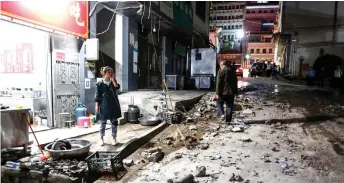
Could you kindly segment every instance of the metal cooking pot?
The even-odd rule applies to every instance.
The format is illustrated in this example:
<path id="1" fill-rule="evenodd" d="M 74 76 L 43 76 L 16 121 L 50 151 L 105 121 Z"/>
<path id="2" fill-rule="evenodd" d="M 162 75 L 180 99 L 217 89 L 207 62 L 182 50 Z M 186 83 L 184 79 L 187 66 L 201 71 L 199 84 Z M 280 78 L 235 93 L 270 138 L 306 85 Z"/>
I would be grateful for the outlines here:
<path id="1" fill-rule="evenodd" d="M 147 117 L 142 117 L 138 119 L 141 125 L 146 126 L 154 126 L 159 124 L 160 122 L 161 124 L 162 119 L 158 117 L 152 116 L 145 116 Z"/>
<path id="2" fill-rule="evenodd" d="M 72 149 L 66 150 L 51 150 L 52 146 L 55 142 L 47 144 L 44 149 L 49 152 L 52 158 L 57 159 L 61 158 L 72 159 L 83 159 L 87 157 L 89 153 L 92 142 L 87 140 L 69 140 L 70 143 L 72 147 Z"/>

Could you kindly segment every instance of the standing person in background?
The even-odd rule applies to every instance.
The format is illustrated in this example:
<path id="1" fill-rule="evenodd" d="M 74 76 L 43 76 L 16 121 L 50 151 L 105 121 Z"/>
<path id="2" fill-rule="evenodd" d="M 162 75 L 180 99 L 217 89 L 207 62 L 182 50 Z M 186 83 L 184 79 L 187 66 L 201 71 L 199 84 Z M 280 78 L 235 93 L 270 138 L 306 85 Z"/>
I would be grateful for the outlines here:
<path id="1" fill-rule="evenodd" d="M 272 65 L 272 79 L 278 79 L 277 74 L 277 67 L 275 63 Z"/>
<path id="2" fill-rule="evenodd" d="M 337 66 L 337 68 L 334 72 L 334 77 L 335 77 L 334 79 L 335 89 L 339 89 L 340 87 L 341 78 L 343 74 L 342 75 L 342 71 L 340 67 L 341 66 Z"/>
<path id="3" fill-rule="evenodd" d="M 341 75 L 340 86 L 340 94 L 344 95 L 344 74 Z"/>
<path id="4" fill-rule="evenodd" d="M 325 73 L 324 67 L 321 67 L 320 71 L 318 72 L 320 73 L 316 73 L 317 78 L 318 82 L 318 86 L 319 88 L 323 88 L 324 87 L 324 83 Z"/>
<path id="5" fill-rule="evenodd" d="M 237 82 L 237 78 L 235 72 L 235 70 L 227 66 L 226 66 L 224 61 L 223 60 L 220 64 L 220 68 L 217 75 L 216 91 L 216 95 L 215 97 L 217 101 L 218 111 L 219 117 L 220 115 L 221 120 L 224 120 L 228 123 L 230 123 L 232 119 L 232 115 L 234 103 L 234 96 L 238 93 Z M 224 115 L 224 103 L 226 103 L 226 115 Z"/>
<path id="6" fill-rule="evenodd" d="M 309 86 L 313 86 L 313 81 L 315 74 L 315 72 L 312 67 L 309 67 L 307 71 L 307 75 L 306 78 L 308 87 Z"/>
<path id="7" fill-rule="evenodd" d="M 270 62 L 269 62 L 267 66 L 267 70 L 266 68 L 267 73 L 267 77 L 270 77 L 271 75 L 272 69 L 271 71 L 272 67 L 272 66 Z"/>
<path id="8" fill-rule="evenodd" d="M 119 100 L 117 94 L 117 90 L 121 87 L 114 78 L 114 74 L 112 68 L 108 67 L 104 67 L 101 71 L 102 76 L 103 74 L 103 79 L 97 83 L 95 100 L 96 104 L 96 112 L 99 113 L 100 120 L 101 126 L 100 130 L 100 134 L 102 142 L 102 145 L 104 145 L 104 140 L 106 125 L 106 121 L 110 119 L 112 132 L 113 141 L 113 145 L 117 145 L 117 139 L 116 141 L 117 134 L 118 118 L 122 117 L 121 116 L 121 110 Z"/>

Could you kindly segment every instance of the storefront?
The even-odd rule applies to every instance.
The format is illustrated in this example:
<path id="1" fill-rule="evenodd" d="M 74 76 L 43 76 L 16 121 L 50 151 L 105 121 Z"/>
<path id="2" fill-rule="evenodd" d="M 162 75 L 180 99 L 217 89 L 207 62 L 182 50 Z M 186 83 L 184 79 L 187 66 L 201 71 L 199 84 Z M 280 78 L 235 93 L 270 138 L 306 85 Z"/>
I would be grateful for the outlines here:
<path id="1" fill-rule="evenodd" d="M 12 108 L 29 108 L 31 111 L 31 123 L 34 124 L 36 130 L 46 129 L 53 127 L 61 127 L 64 125 L 60 118 L 62 112 L 70 115 L 72 118 L 75 113 L 75 108 L 79 101 L 80 93 L 80 86 L 79 69 L 80 61 L 84 61 L 79 54 L 83 39 L 88 37 L 88 3 L 79 1 L 56 1 L 47 3 L 43 1 L 33 2 L 6 1 L 1 3 L 0 38 L 3 44 L 0 47 L 1 58 L 0 67 L 0 104 Z"/>

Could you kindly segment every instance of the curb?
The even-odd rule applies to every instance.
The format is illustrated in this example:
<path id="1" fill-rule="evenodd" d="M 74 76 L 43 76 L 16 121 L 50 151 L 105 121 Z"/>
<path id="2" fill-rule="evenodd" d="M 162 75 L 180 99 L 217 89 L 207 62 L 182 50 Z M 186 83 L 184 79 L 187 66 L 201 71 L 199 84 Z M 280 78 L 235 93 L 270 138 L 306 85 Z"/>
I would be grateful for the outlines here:
<path id="1" fill-rule="evenodd" d="M 157 135 L 162 131 L 168 126 L 168 123 L 164 122 L 162 122 L 157 126 L 146 134 L 145 134 L 138 138 L 135 138 L 124 144 L 118 149 L 115 151 L 118 152 L 121 158 L 124 159 L 131 155 L 132 154 L 142 146 Z"/>

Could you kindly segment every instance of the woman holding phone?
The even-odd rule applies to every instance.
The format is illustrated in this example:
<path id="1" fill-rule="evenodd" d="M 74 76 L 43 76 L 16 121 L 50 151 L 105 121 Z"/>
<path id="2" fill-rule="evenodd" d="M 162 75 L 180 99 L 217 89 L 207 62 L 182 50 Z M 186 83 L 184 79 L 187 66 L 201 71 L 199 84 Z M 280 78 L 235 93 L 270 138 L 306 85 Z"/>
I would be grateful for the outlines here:
<path id="1" fill-rule="evenodd" d="M 103 77 L 102 81 L 97 82 L 95 101 L 96 103 L 96 113 L 98 113 L 99 118 L 101 125 L 100 130 L 100 134 L 102 142 L 102 145 L 104 145 L 104 140 L 106 124 L 106 120 L 110 120 L 111 124 L 112 133 L 113 141 L 113 145 L 117 144 L 116 136 L 117 138 L 117 131 L 118 121 L 117 119 L 121 117 L 121 110 L 120 105 L 117 94 L 117 90 L 121 87 L 114 78 L 114 74 L 112 68 L 106 66 L 101 69 L 101 73 Z"/>

